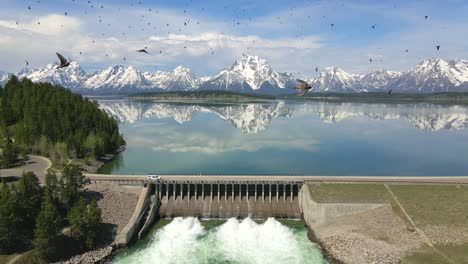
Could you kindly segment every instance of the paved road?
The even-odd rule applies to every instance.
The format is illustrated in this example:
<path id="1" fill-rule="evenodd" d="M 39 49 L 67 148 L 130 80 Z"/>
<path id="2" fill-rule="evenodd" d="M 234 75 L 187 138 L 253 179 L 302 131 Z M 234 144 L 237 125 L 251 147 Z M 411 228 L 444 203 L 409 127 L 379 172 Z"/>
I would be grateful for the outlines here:
<path id="1" fill-rule="evenodd" d="M 280 182 L 284 181 L 311 182 L 333 182 L 366 183 L 404 183 L 427 184 L 468 184 L 468 176 L 433 176 L 429 177 L 421 176 L 292 176 L 286 175 L 282 176 L 278 175 L 270 176 L 263 176 L 253 175 L 249 176 L 243 175 L 160 175 L 162 180 L 173 181 L 248 181 L 265 181 Z M 85 174 L 86 177 L 92 180 L 111 181 L 145 181 L 148 177 L 145 175 L 115 175 L 93 174 Z"/>
<path id="2" fill-rule="evenodd" d="M 8 169 L 0 169 L 0 177 L 22 177 L 23 172 L 27 172 L 31 171 L 35 173 L 35 174 L 39 179 L 41 183 L 45 183 L 45 175 L 47 174 L 47 170 L 53 165 L 50 160 L 44 157 L 33 155 L 29 155 L 29 159 L 25 165 L 19 167 Z"/>

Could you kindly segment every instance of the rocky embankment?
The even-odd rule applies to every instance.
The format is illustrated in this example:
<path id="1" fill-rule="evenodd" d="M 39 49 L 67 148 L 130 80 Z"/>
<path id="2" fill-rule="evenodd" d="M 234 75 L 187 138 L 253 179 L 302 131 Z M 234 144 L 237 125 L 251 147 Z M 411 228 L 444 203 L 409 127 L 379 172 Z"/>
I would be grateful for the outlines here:
<path id="1" fill-rule="evenodd" d="M 324 251 L 340 262 L 345 263 L 399 263 L 400 259 L 409 252 L 415 250 L 424 244 L 416 232 L 408 231 L 406 224 L 400 217 L 394 213 L 390 205 L 362 213 L 340 217 L 313 227 L 315 235 Z"/>
<path id="2" fill-rule="evenodd" d="M 63 263 L 66 264 L 85 264 L 98 263 L 102 263 L 106 261 L 106 259 L 110 257 L 113 253 L 116 248 L 114 245 L 110 245 L 93 251 L 90 251 L 80 255 L 78 255 Z"/>
<path id="3" fill-rule="evenodd" d="M 99 207 L 102 211 L 103 225 L 103 232 L 104 238 L 103 242 L 97 250 L 86 252 L 80 255 L 75 256 L 64 263 L 69 264 L 94 263 L 102 263 L 111 257 L 117 247 L 113 243 L 116 236 L 127 224 L 132 216 L 136 206 L 141 188 L 133 187 L 124 187 L 109 183 L 92 183 L 84 186 L 84 195 L 86 199 L 96 199 Z"/>
<path id="4" fill-rule="evenodd" d="M 382 207 L 357 214 L 340 217 L 338 217 L 330 221 L 313 226 L 313 233 L 309 237 L 320 245 L 325 255 L 335 263 L 383 263 L 392 264 L 400 263 L 402 258 L 415 252 L 425 245 L 419 234 L 407 226 L 404 220 L 395 213 L 390 205 L 387 205 Z M 457 229 L 434 226 L 430 228 L 426 226 L 425 230 L 430 238 L 439 238 L 432 242 L 454 245 L 457 245 L 466 241 L 466 235 L 459 236 L 468 229 L 461 230 Z"/>

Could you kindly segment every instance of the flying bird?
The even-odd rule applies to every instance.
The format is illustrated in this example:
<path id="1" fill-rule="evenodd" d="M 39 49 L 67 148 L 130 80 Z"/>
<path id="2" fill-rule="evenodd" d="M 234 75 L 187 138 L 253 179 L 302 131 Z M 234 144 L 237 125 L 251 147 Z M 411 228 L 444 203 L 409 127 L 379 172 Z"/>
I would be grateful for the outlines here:
<path id="1" fill-rule="evenodd" d="M 426 15 L 425 18 L 426 19 L 429 17 Z"/>
<path id="2" fill-rule="evenodd" d="M 144 53 L 149 54 L 149 52 L 145 49 L 140 49 L 136 51 L 139 53 Z"/>
<path id="3" fill-rule="evenodd" d="M 389 96 L 390 94 L 391 96 L 392 90 L 391 88 L 388 92 Z"/>
<path id="4" fill-rule="evenodd" d="M 317 68 L 316 66 L 315 71 L 318 72 L 318 67 Z"/>
<path id="5" fill-rule="evenodd" d="M 55 54 L 58 56 L 58 57 L 60 61 L 60 65 L 58 65 L 56 69 L 64 68 L 69 66 L 70 64 L 70 63 L 65 57 L 58 53 Z"/>
<path id="6" fill-rule="evenodd" d="M 29 63 L 26 59 L 25 62 L 27 67 L 29 64 Z"/>
<path id="7" fill-rule="evenodd" d="M 441 46 L 439 45 L 436 46 L 437 51 L 439 51 Z"/>
<path id="8" fill-rule="evenodd" d="M 299 96 L 302 96 L 306 94 L 312 87 L 306 82 L 302 80 L 298 79 L 297 78 L 297 82 L 298 82 L 301 84 L 291 89 L 301 90 L 300 91 Z"/>

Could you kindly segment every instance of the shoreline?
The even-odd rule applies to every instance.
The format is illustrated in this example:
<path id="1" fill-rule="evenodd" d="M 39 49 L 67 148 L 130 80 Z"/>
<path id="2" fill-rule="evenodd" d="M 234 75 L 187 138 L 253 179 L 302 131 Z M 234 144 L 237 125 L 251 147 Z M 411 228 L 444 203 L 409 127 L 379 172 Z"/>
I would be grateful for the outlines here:
<path id="1" fill-rule="evenodd" d="M 100 174 L 99 171 L 103 166 L 107 164 L 112 162 L 115 158 L 116 157 L 124 151 L 126 150 L 126 145 L 123 145 L 113 153 L 106 154 L 106 155 L 97 159 L 93 164 L 80 166 L 84 169 L 83 172 L 84 173 Z M 84 160 L 80 159 L 79 162 L 84 162 Z"/>
<path id="2" fill-rule="evenodd" d="M 315 232 L 306 224 L 307 233 L 307 237 L 311 242 L 315 243 L 325 259 L 326 260 L 330 263 L 333 264 L 343 264 L 345 263 L 339 260 L 330 252 L 329 252 L 325 246 L 323 241 L 319 239 L 318 238 Z"/>

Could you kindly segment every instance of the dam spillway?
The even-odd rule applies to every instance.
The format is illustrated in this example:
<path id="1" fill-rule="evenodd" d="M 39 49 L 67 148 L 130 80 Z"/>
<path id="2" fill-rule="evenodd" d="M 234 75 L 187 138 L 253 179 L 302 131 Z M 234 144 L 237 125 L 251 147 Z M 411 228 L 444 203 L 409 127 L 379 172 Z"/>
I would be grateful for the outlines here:
<path id="1" fill-rule="evenodd" d="M 168 217 L 189 216 L 207 218 L 225 218 L 240 217 L 265 218 L 270 217 L 299 219 L 301 216 L 298 199 L 298 196 L 302 183 L 294 181 L 231 181 L 227 180 L 223 181 L 195 180 L 186 181 L 182 180 L 162 180 L 154 184 L 154 191 L 159 203 L 159 208 L 158 213 L 160 217 Z"/>

